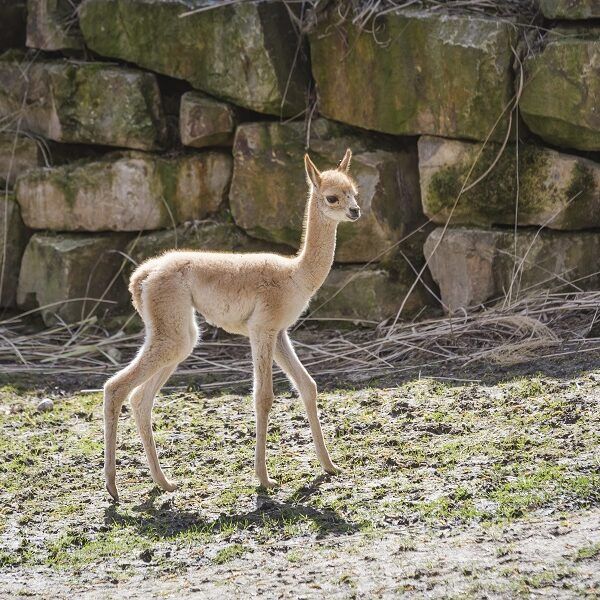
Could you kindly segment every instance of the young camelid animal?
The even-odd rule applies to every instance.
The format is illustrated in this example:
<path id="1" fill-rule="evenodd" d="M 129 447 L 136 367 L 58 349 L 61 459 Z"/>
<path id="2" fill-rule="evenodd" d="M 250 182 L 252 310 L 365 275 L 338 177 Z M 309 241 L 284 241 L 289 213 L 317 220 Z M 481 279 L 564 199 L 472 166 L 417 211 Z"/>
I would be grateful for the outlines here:
<path id="1" fill-rule="evenodd" d="M 198 339 L 198 330 L 194 316 L 195 309 L 211 324 L 232 333 L 248 336 L 251 344 L 254 375 L 254 397 L 256 417 L 255 471 L 261 486 L 272 487 L 277 483 L 268 476 L 265 455 L 268 416 L 273 403 L 272 364 L 274 359 L 298 390 L 306 409 L 319 462 L 326 472 L 335 473 L 339 470 L 331 460 L 325 445 L 318 414 L 316 384 L 297 358 L 286 330 L 295 323 L 329 273 L 334 257 L 337 225 L 343 221 L 356 221 L 360 216 L 360 209 L 356 201 L 357 188 L 348 174 L 352 152 L 348 149 L 338 168 L 320 172 L 306 154 L 305 165 L 310 191 L 306 212 L 302 247 L 296 256 L 288 257 L 275 254 L 240 254 L 188 251 L 172 251 L 143 263 L 132 275 L 129 287 L 135 307 L 143 319 L 146 327 L 145 341 L 137 356 L 128 366 L 108 380 L 104 388 L 105 448 L 105 474 L 107 491 L 117 500 L 115 452 L 118 417 L 123 403 L 130 394 L 134 416 L 148 459 L 151 475 L 156 484 L 165 490 L 172 491 L 176 486 L 168 481 L 160 467 L 152 431 L 151 414 L 154 397 L 181 361 L 190 354 Z"/>

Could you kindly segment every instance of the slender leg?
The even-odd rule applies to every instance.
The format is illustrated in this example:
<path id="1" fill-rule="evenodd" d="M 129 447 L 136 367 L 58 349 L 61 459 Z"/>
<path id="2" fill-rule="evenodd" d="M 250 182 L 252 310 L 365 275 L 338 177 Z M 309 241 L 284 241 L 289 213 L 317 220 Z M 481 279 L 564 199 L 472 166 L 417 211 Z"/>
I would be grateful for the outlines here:
<path id="1" fill-rule="evenodd" d="M 268 488 L 276 486 L 277 482 L 269 477 L 266 464 L 266 442 L 269 414 L 274 400 L 272 376 L 273 352 L 275 340 L 275 332 L 251 331 L 250 336 L 254 373 L 254 397 L 256 420 L 256 440 L 255 463 L 255 473 L 261 485 Z"/>
<path id="2" fill-rule="evenodd" d="M 164 356 L 161 347 L 148 344 L 143 346 L 137 357 L 124 369 L 108 380 L 104 387 L 104 415 L 105 461 L 104 468 L 107 490 L 114 499 L 118 501 L 118 494 L 115 481 L 116 473 L 116 443 L 118 419 L 122 405 L 133 390 L 139 386 L 172 361 L 172 357 Z"/>
<path id="3" fill-rule="evenodd" d="M 147 339 L 136 358 L 125 368 L 108 380 L 104 387 L 105 457 L 104 470 L 107 490 L 114 499 L 119 500 L 115 481 L 116 475 L 116 443 L 118 419 L 122 404 L 133 391 L 155 375 L 164 369 L 177 364 L 189 355 L 197 339 L 192 309 L 181 302 L 177 307 L 176 297 L 170 300 L 170 313 L 163 309 L 161 318 L 155 318 L 150 326 Z"/>
<path id="4" fill-rule="evenodd" d="M 152 478 L 157 485 L 166 491 L 172 491 L 177 487 L 175 483 L 169 481 L 164 474 L 160 466 L 152 429 L 152 409 L 155 396 L 177 367 L 177 363 L 162 368 L 145 383 L 134 391 L 131 397 L 131 403 L 135 420 L 146 454 Z"/>
<path id="5" fill-rule="evenodd" d="M 293 384 L 298 390 L 306 410 L 318 459 L 323 469 L 328 473 L 334 474 L 341 471 L 332 461 L 326 447 L 319 418 L 317 403 L 317 386 L 296 355 L 286 330 L 278 333 L 274 354 L 275 360 L 279 366 L 286 374 Z"/>

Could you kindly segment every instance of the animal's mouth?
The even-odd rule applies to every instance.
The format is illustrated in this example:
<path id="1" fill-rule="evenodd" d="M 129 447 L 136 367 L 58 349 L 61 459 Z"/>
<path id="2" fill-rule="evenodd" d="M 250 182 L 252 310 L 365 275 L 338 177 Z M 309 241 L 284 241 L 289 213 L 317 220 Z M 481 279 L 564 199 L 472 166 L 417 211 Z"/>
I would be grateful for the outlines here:
<path id="1" fill-rule="evenodd" d="M 352 213 L 346 215 L 349 220 L 353 222 L 358 220 L 359 219 L 361 215 L 360 212 L 356 214 L 352 214 Z"/>

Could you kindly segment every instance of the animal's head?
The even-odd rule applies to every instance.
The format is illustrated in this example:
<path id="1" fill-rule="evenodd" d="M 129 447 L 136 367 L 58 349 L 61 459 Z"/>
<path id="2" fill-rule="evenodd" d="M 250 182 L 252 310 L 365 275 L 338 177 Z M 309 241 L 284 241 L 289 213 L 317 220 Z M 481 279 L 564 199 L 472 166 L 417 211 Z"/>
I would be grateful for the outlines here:
<path id="1" fill-rule="evenodd" d="M 349 148 L 337 168 L 320 172 L 306 153 L 305 156 L 305 166 L 308 183 L 312 188 L 317 206 L 326 217 L 337 222 L 346 221 L 356 221 L 360 216 L 360 208 L 356 200 L 358 191 L 355 183 L 349 175 L 349 169 L 352 156 L 352 152 Z"/>

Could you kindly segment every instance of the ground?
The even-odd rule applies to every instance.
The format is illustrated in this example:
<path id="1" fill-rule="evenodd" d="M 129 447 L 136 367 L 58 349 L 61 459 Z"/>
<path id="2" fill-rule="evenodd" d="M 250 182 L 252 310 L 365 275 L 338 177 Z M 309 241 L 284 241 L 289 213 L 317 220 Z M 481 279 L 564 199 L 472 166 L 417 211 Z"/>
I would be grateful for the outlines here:
<path id="1" fill-rule="evenodd" d="M 539 372 L 468 381 L 413 377 L 400 382 L 372 381 L 352 389 L 332 386 L 320 395 L 324 427 L 334 460 L 344 469 L 336 478 L 320 474 L 301 403 L 292 393 L 280 389 L 271 420 L 268 453 L 271 473 L 282 485 L 270 492 L 257 489 L 252 473 L 254 439 L 251 397 L 243 392 L 208 395 L 192 390 L 163 394 L 155 406 L 155 429 L 165 471 L 180 484 L 175 493 L 162 493 L 152 485 L 129 409 L 124 411 L 119 425 L 118 478 L 122 502 L 111 504 L 102 484 L 101 394 L 7 386 L 0 389 L 0 597 L 87 598 L 125 597 L 290 598 L 416 597 L 439 598 L 505 598 L 509 597 L 600 598 L 600 379 L 588 361 L 585 372 L 552 368 Z M 40 398 L 49 396 L 55 400 L 55 410 L 39 414 L 35 408 Z"/>

